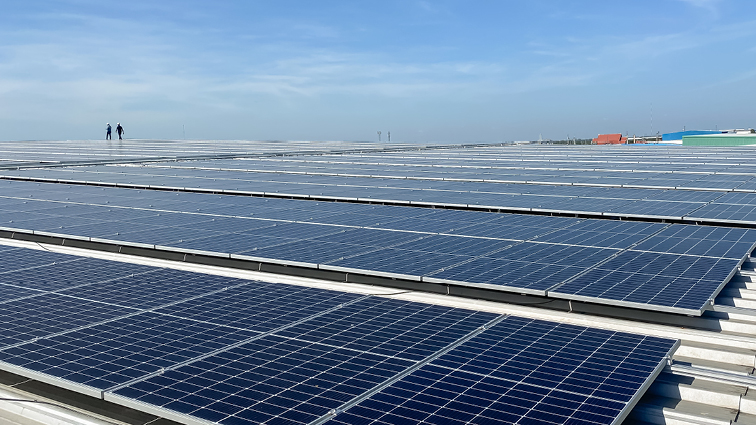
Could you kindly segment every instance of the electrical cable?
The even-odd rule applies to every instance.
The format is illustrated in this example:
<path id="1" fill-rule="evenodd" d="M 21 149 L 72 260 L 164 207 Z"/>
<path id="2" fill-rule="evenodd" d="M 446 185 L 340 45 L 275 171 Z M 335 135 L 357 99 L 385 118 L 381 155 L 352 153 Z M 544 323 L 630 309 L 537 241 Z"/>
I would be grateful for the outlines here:
<path id="1" fill-rule="evenodd" d="M 76 410 L 64 405 L 51 402 L 44 401 L 31 399 L 22 399 L 4 398 L 0 398 L 0 401 L 17 402 L 21 402 L 32 403 L 43 404 L 58 407 L 76 413 L 81 413 Z"/>

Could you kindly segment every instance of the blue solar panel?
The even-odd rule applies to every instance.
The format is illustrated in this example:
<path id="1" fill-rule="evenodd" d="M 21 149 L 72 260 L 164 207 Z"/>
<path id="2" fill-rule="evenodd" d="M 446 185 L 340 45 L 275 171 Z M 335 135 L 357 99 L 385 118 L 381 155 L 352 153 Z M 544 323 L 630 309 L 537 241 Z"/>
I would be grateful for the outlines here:
<path id="1" fill-rule="evenodd" d="M 344 228 L 342 232 L 316 238 L 312 241 L 326 241 L 338 243 L 384 247 L 389 247 L 419 239 L 427 235 L 410 232 L 388 231 L 376 229 L 360 228 Z"/>
<path id="2" fill-rule="evenodd" d="M 2 260 L 0 263 L 0 273 L 5 273 L 47 265 L 81 260 L 81 258 L 73 256 L 46 251 L 25 249 L 6 250 L 2 254 Z"/>
<path id="3" fill-rule="evenodd" d="M 0 284 L 0 303 L 2 303 L 21 298 L 37 295 L 43 293 L 40 291 L 26 288 L 3 284 Z"/>
<path id="4" fill-rule="evenodd" d="M 562 285 L 548 292 L 550 296 L 580 299 L 590 298 L 617 302 L 621 305 L 628 302 L 628 306 L 651 306 L 655 309 L 676 309 L 687 310 L 699 314 L 708 303 L 716 294 L 739 263 L 739 260 L 627 251 L 609 261 Z"/>
<path id="5" fill-rule="evenodd" d="M 645 200 L 641 200 L 630 203 L 607 210 L 616 213 L 621 213 L 631 215 L 649 216 L 682 217 L 692 213 L 706 204 L 704 203 L 682 202 L 667 201 Z"/>
<path id="6" fill-rule="evenodd" d="M 349 349 L 274 336 L 268 336 L 243 345 L 115 391 L 116 395 L 207 420 L 223 423 L 307 423 L 318 418 L 352 398 L 359 395 L 410 366 L 414 362 Z"/>
<path id="7" fill-rule="evenodd" d="M 58 292 L 63 294 L 120 306 L 140 308 L 154 308 L 211 292 L 236 286 L 251 284 L 248 280 L 169 269 L 153 269 L 150 272 L 100 283 L 95 283 Z"/>
<path id="8" fill-rule="evenodd" d="M 215 324 L 266 332 L 325 311 L 329 309 L 359 299 L 361 295 L 304 287 L 256 282 L 252 282 L 247 285 L 233 288 L 220 292 L 193 299 L 156 310 L 157 312 Z"/>
<path id="9" fill-rule="evenodd" d="M 505 260 L 518 261 L 546 264 L 550 264 L 583 268 L 591 267 L 603 261 L 620 252 L 618 249 L 599 248 L 569 245 L 559 245 L 555 244 L 523 242 L 487 255 L 486 257 Z"/>
<path id="10" fill-rule="evenodd" d="M 359 254 L 366 254 L 375 251 L 380 248 L 375 247 L 360 245 L 336 243 L 310 240 L 295 241 L 270 247 L 266 247 L 258 249 L 253 252 L 246 253 L 246 255 L 275 259 L 279 259 L 317 264 L 335 261 Z"/>
<path id="11" fill-rule="evenodd" d="M 138 310 L 119 307 L 56 294 L 50 293 L 28 298 L 2 303 L 0 310 L 0 347 L 29 341 L 35 338 L 47 336 L 55 333 L 69 330 L 132 313 L 138 312 Z"/>
<path id="12" fill-rule="evenodd" d="M 752 251 L 755 239 L 745 239 L 741 242 L 737 242 L 722 240 L 716 241 L 701 239 L 698 240 L 694 237 L 680 237 L 661 235 L 661 234 L 650 238 L 637 245 L 634 249 L 638 250 L 665 253 L 673 253 L 724 258 L 728 258 L 740 260 L 746 256 Z"/>
<path id="13" fill-rule="evenodd" d="M 151 269 L 146 266 L 88 258 L 81 258 L 76 261 L 71 261 L 35 267 L 21 270 L 10 273 L 0 274 L 0 283 L 19 287 L 44 291 L 57 291 L 98 282 L 102 282 L 144 272 Z"/>
<path id="14" fill-rule="evenodd" d="M 515 241 L 503 240 L 441 235 L 430 235 L 416 240 L 399 245 L 398 248 L 414 251 L 437 252 L 447 254 L 451 254 L 473 256 L 484 256 L 512 245 Z"/>
<path id="15" fill-rule="evenodd" d="M 331 345 L 393 357 L 419 361 L 496 318 L 495 314 L 375 297 L 371 297 L 345 306 L 339 309 L 276 333 L 294 339 Z"/>
<path id="16" fill-rule="evenodd" d="M 112 387 L 194 358 L 260 334 L 255 332 L 231 328 L 146 312 L 79 330 L 25 344 L 0 351 L 0 361 L 102 390 Z"/>
<path id="17" fill-rule="evenodd" d="M 713 203 L 705 206 L 691 213 L 687 217 L 691 219 L 707 219 L 719 221 L 750 222 L 751 223 L 756 222 L 756 206 L 749 205 L 721 204 Z"/>
<path id="18" fill-rule="evenodd" d="M 510 316 L 497 325 L 343 412 L 334 416 L 328 423 L 343 424 L 421 424 L 518 423 L 611 424 L 627 410 L 646 382 L 658 372 L 675 345 L 674 341 L 518 318 Z"/>
<path id="19" fill-rule="evenodd" d="M 473 258 L 469 256 L 407 250 L 387 248 L 334 261 L 326 262 L 330 266 L 354 269 L 418 276 L 428 275 L 440 269 L 464 262 Z"/>
<path id="20" fill-rule="evenodd" d="M 510 291 L 516 291 L 523 289 L 537 291 L 539 295 L 545 295 L 545 291 L 557 284 L 575 276 L 585 270 L 584 268 L 525 262 L 493 259 L 482 257 L 429 274 L 430 278 L 461 282 L 476 283 L 500 286 Z"/>

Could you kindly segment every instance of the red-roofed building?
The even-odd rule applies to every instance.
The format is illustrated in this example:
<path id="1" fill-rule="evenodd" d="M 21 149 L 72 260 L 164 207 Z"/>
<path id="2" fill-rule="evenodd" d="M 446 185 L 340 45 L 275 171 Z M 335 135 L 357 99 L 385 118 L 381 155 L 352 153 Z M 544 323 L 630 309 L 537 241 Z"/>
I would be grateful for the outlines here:
<path id="1" fill-rule="evenodd" d="M 596 138 L 592 139 L 593 144 L 601 145 L 610 144 L 626 144 L 628 139 L 620 134 L 601 134 Z"/>

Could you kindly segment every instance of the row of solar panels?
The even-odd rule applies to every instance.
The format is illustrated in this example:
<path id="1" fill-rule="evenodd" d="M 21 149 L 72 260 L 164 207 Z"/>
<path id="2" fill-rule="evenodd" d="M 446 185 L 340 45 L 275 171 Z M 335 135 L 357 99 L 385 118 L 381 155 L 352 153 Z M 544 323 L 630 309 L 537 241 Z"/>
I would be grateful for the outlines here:
<path id="1" fill-rule="evenodd" d="M 207 157 L 213 155 L 277 154 L 299 152 L 313 152 L 370 151 L 384 149 L 412 149 L 417 145 L 404 143 L 385 143 L 330 141 L 293 141 L 282 143 L 275 141 L 236 141 L 229 143 L 225 140 L 183 140 L 179 141 L 161 140 L 141 140 L 108 141 L 100 140 L 36 141 L 26 141 L 22 143 L 11 141 L 0 141 L 0 166 L 27 166 L 33 163 L 48 165 L 55 163 L 78 161 L 105 161 L 110 162 L 120 160 L 128 161 L 141 159 L 157 158 Z"/>
<path id="2" fill-rule="evenodd" d="M 0 224 L 7 229 L 158 248 L 327 270 L 515 292 L 678 313 L 700 315 L 737 270 L 754 247 L 756 230 L 751 229 L 663 224 L 400 207 L 150 191 L 5 181 L 0 188 Z M 29 193 L 28 198 L 8 197 L 18 193 Z"/>
<path id="3" fill-rule="evenodd" d="M 604 424 L 619 423 L 677 347 L 676 341 L 357 294 L 246 280 L 0 246 L 3 261 L 0 284 L 0 369 L 188 423 L 255 424 L 304 424 L 331 419 L 337 423 L 414 423 L 424 420 L 458 422 L 513 419 Z"/>
<path id="4" fill-rule="evenodd" d="M 130 168 L 128 173 L 86 172 L 88 168 L 31 170 L 23 170 L 3 173 L 7 178 L 34 179 L 48 179 L 52 181 L 115 185 L 127 187 L 164 188 L 306 198 L 329 200 L 351 200 L 363 202 L 381 202 L 425 206 L 449 206 L 465 208 L 582 214 L 626 218 L 681 220 L 711 223 L 756 224 L 756 193 L 727 193 L 706 191 L 620 188 L 595 188 L 571 186 L 432 181 L 318 176 L 262 174 L 260 180 L 254 180 L 255 173 L 190 170 L 182 171 L 183 176 L 171 176 L 146 168 Z"/>
<path id="5" fill-rule="evenodd" d="M 472 148 L 459 149 L 452 146 L 448 149 L 435 149 L 412 151 L 369 153 L 351 155 L 343 161 L 355 160 L 360 157 L 367 158 L 382 158 L 397 159 L 408 158 L 421 162 L 442 160 L 462 164 L 474 161 L 481 162 L 501 163 L 566 164 L 573 166 L 583 164 L 615 164 L 619 166 L 635 164 L 645 167 L 673 166 L 677 169 L 697 167 L 711 167 L 716 170 L 728 166 L 751 165 L 756 157 L 756 151 L 739 147 L 712 147 L 654 146 L 637 146 L 630 148 L 586 146 L 554 146 L 542 145 L 536 146 L 483 145 Z M 324 155 L 323 159 L 327 161 L 335 155 Z"/>
<path id="6" fill-rule="evenodd" d="M 521 186 L 546 185 L 586 187 L 611 187 L 629 189 L 671 189 L 725 191 L 751 193 L 756 192 L 756 177 L 751 175 L 628 173 L 576 172 L 546 173 L 542 171 L 512 170 L 504 172 L 482 171 L 478 169 L 443 168 L 439 167 L 418 168 L 347 168 L 330 165 L 326 167 L 289 167 L 279 164 L 272 165 L 268 168 L 251 168 L 243 163 L 214 164 L 213 169 L 191 162 L 172 163 L 166 166 L 132 167 L 105 166 L 82 168 L 28 169 L 3 172 L 6 176 L 99 181 L 113 180 L 120 183 L 138 182 L 146 176 L 212 179 L 246 182 L 245 181 L 306 183 L 327 185 L 340 184 L 352 186 L 414 188 L 435 188 L 439 190 L 451 190 L 499 193 L 511 193 L 519 187 L 518 194 L 546 189 Z M 84 175 L 80 172 L 97 173 L 93 175 Z"/>
<path id="7" fill-rule="evenodd" d="M 468 161 L 457 159 L 435 158 L 429 163 L 416 163 L 416 158 L 394 158 L 348 155 L 334 156 L 317 156 L 224 159 L 208 161 L 157 162 L 143 165 L 151 167 L 179 169 L 186 168 L 220 169 L 244 171 L 307 173 L 322 173 L 327 175 L 386 176 L 397 178 L 452 178 L 461 180 L 520 181 L 626 185 L 654 184 L 657 180 L 668 181 L 674 186 L 689 187 L 700 187 L 700 183 L 730 183 L 729 188 L 751 181 L 756 173 L 756 166 L 744 165 L 715 167 L 710 165 L 696 167 L 692 166 L 679 171 L 676 166 L 666 166 L 674 170 L 635 170 L 636 165 L 616 167 L 613 163 L 594 164 L 525 162 L 473 160 Z M 596 179 L 607 179 L 605 183 Z"/>
<path id="8" fill-rule="evenodd" d="M 591 154 L 581 155 L 579 149 L 567 149 L 555 152 L 543 147 L 529 148 L 481 146 L 461 149 L 409 150 L 389 152 L 351 153 L 347 154 L 327 153 L 318 156 L 298 157 L 279 157 L 280 161 L 293 163 L 334 164 L 354 165 L 359 164 L 411 167 L 446 166 L 483 169 L 488 168 L 508 168 L 542 170 L 583 170 L 661 172 L 748 174 L 754 171 L 753 160 L 755 155 L 751 151 L 740 149 L 736 158 L 730 155 L 722 156 L 712 151 L 711 155 L 697 156 L 690 155 L 691 150 L 677 147 L 675 151 L 666 151 L 657 147 L 650 147 L 636 151 L 642 154 L 629 156 L 618 154 Z M 251 158 L 240 158 L 256 163 L 259 159 Z M 593 152 L 603 152 L 594 148 Z"/>

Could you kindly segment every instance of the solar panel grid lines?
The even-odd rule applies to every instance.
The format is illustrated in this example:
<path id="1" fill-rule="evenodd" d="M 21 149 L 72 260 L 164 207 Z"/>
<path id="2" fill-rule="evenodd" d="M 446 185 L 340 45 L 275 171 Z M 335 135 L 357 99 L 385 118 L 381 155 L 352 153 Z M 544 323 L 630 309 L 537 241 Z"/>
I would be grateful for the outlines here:
<path id="1" fill-rule="evenodd" d="M 364 299 L 370 297 L 369 295 L 364 295 L 338 305 L 302 318 L 298 320 L 284 324 L 276 328 L 264 332 L 256 331 L 254 335 L 240 341 L 220 346 L 214 350 L 192 358 L 187 359 L 181 362 L 174 363 L 150 374 L 143 375 L 109 388 L 108 391 L 115 391 L 149 379 L 156 376 L 196 363 L 254 342 L 266 337 L 273 335 L 277 332 L 329 313 L 342 307 Z"/>
<path id="2" fill-rule="evenodd" d="M 0 305 L 3 303 L 27 299 L 32 298 L 45 292 L 44 291 L 4 284 L 0 283 Z"/>
<path id="3" fill-rule="evenodd" d="M 510 316 L 499 324 L 392 384 L 374 393 L 348 408 L 333 412 L 327 419 L 336 424 L 497 423 L 619 423 L 649 383 L 659 372 L 678 343 L 673 341 L 530 320 Z"/>
<path id="4" fill-rule="evenodd" d="M 654 236 L 664 231 L 670 225 L 666 225 L 661 228 L 657 228 L 656 232 L 646 235 L 641 239 L 636 241 L 623 249 L 613 252 L 611 255 L 596 263 L 582 272 L 563 282 L 558 283 L 547 289 L 547 292 L 553 291 L 563 285 L 578 279 L 592 270 L 599 268 L 603 265 L 611 261 L 623 253 L 628 251 Z"/>
<path id="5" fill-rule="evenodd" d="M 451 343 L 419 360 L 412 366 L 377 385 L 371 389 L 355 397 L 338 407 L 333 409 L 321 417 L 310 422 L 309 425 L 320 425 L 329 421 L 336 416 L 368 399 L 378 393 L 415 372 L 428 364 L 434 360 L 446 354 L 475 337 L 486 330 L 495 326 L 507 317 L 507 315 L 501 315 L 492 319 L 487 323 L 471 331 L 465 335 L 455 340 Z"/>
<path id="6" fill-rule="evenodd" d="M 387 298 L 372 297 L 357 302 L 338 310 L 276 333 L 278 335 L 299 340 L 334 346 L 415 361 L 419 361 L 465 335 L 495 319 L 494 314 L 415 303 Z"/>
<path id="7" fill-rule="evenodd" d="M 7 273 L 12 273 L 24 270 L 30 270 L 54 264 L 76 261 L 81 261 L 81 259 L 70 255 L 45 251 L 27 250 L 22 249 L 20 250 L 7 250 L 2 253 L 3 262 L 0 262 L 0 278 Z"/>
<path id="8" fill-rule="evenodd" d="M 668 273 L 660 272 L 649 274 L 635 272 L 604 269 L 593 269 L 584 275 L 549 292 L 550 296 L 561 298 L 580 300 L 589 300 L 599 296 L 604 303 L 639 308 L 648 308 L 653 310 L 693 314 L 701 314 L 713 297 L 727 282 L 735 272 L 739 262 L 735 260 L 721 259 L 709 259 L 705 257 L 698 257 L 685 269 L 697 267 L 701 269 L 692 274 L 692 278 L 673 276 Z M 646 253 L 629 252 L 625 254 L 636 256 L 635 258 L 616 258 L 630 268 L 640 269 L 655 259 L 664 262 L 671 261 L 658 254 L 653 254 L 651 258 L 637 257 Z M 684 257 L 667 256 L 673 257 L 675 262 Z M 696 264 L 706 260 L 708 262 L 700 266 Z"/>
<path id="9" fill-rule="evenodd" d="M 323 311 L 352 303 L 362 297 L 358 294 L 344 293 L 312 288 L 285 285 L 253 286 L 249 285 L 216 292 L 175 303 L 154 310 L 163 314 L 231 327 L 256 330 L 262 332 L 267 332 L 280 327 L 285 324 L 293 323 Z"/>
<path id="10" fill-rule="evenodd" d="M 94 284 L 112 282 L 125 278 L 147 274 L 151 272 L 147 267 L 125 263 L 113 263 L 105 260 L 85 259 L 80 262 L 53 264 L 33 269 L 28 269 L 14 272 L 5 276 L 0 275 L 0 281 L 3 285 L 49 293 L 61 293 Z M 103 264 L 110 265 L 110 268 L 97 266 Z M 5 301 L 0 299 L 0 303 Z"/>
<path id="11" fill-rule="evenodd" d="M 95 301 L 122 307 L 138 308 L 144 311 L 153 311 L 161 308 L 165 308 L 204 297 L 247 286 L 257 286 L 255 281 L 170 269 L 159 269 L 140 274 L 134 274 L 107 281 L 86 284 L 57 291 L 57 293 L 90 301 Z M 143 280 L 144 276 L 151 279 Z M 263 283 L 262 287 L 269 286 Z"/>
<path id="12" fill-rule="evenodd" d="M 246 339 L 259 333 L 252 331 L 235 329 L 147 312 L 141 313 L 58 335 L 44 338 L 0 351 L 0 361 L 94 389 L 100 392 L 140 376 L 157 371 L 164 367 L 199 356 L 212 350 Z"/>
<path id="13" fill-rule="evenodd" d="M 36 296 L 4 303 L 3 308 L 0 312 L 0 349 L 10 348 L 42 337 L 53 336 L 63 332 L 84 328 L 93 324 L 132 314 L 138 314 L 140 310 L 131 308 L 119 307 L 93 301 L 87 301 L 54 293 L 44 293 Z"/>
<path id="14" fill-rule="evenodd" d="M 144 401 L 171 409 L 207 420 L 229 423 L 309 423 L 349 400 L 363 393 L 416 363 L 387 355 L 379 355 L 348 348 L 298 340 L 271 335 L 257 344 L 252 344 L 207 360 L 207 364 L 195 363 L 195 367 L 182 369 L 173 374 L 169 371 L 162 375 L 163 381 L 154 380 L 139 383 L 115 392 L 105 394 L 105 399 L 127 397 Z M 220 402 L 203 399 L 197 385 L 209 378 Z M 483 323 L 489 322 L 496 315 L 482 314 Z M 220 391 L 232 396 L 220 397 Z M 156 384 L 167 389 L 162 392 Z"/>

